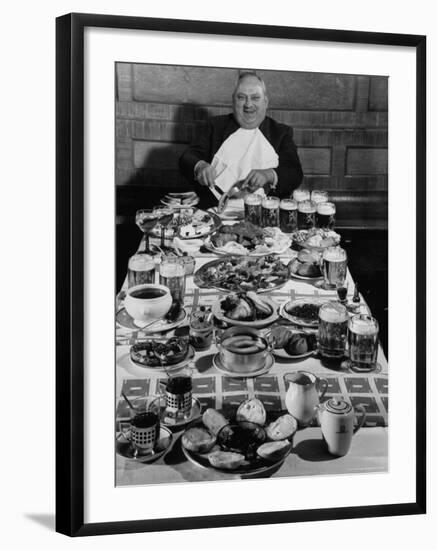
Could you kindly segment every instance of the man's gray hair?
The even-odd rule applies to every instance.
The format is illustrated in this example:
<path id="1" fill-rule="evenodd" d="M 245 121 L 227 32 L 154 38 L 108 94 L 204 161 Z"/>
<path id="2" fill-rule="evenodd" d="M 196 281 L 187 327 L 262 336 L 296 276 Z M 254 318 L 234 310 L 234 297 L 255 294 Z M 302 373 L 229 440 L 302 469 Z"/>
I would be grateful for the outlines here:
<path id="1" fill-rule="evenodd" d="M 236 92 L 241 81 L 245 79 L 250 77 L 255 78 L 258 80 L 262 88 L 264 94 L 267 98 L 267 91 L 265 83 L 263 79 L 254 71 L 250 71 L 246 70 L 239 73 L 236 82 L 233 93 L 234 97 Z"/>

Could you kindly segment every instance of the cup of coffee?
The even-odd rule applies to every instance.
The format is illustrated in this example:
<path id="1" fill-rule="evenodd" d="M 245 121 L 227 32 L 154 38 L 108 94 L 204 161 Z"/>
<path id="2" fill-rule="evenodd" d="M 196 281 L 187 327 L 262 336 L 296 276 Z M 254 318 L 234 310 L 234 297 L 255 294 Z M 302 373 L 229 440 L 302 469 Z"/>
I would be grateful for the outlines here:
<path id="1" fill-rule="evenodd" d="M 130 431 L 127 437 L 137 455 L 146 455 L 153 452 L 159 439 L 160 429 L 160 422 L 159 417 L 155 412 L 149 411 L 140 408 L 135 411 L 131 411 L 130 427 Z"/>
<path id="2" fill-rule="evenodd" d="M 131 287 L 127 290 L 124 304 L 127 312 L 135 321 L 141 324 L 154 321 L 163 317 L 168 313 L 172 303 L 172 299 L 169 288 L 163 285 L 153 284 L 144 284 Z"/>
<path id="3" fill-rule="evenodd" d="M 192 405 L 192 380 L 191 373 L 187 370 L 183 370 L 169 377 L 164 385 L 163 391 L 166 407 L 166 415 L 175 418 L 186 418 L 190 416 Z"/>

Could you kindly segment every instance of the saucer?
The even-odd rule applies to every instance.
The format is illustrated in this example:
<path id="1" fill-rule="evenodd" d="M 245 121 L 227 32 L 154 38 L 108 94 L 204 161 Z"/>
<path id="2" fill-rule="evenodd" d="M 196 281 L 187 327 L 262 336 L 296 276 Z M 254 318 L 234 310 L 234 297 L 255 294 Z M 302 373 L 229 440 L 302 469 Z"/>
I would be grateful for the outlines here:
<path id="1" fill-rule="evenodd" d="M 124 329 L 137 332 L 141 331 L 146 333 L 151 334 L 169 331 L 179 326 L 185 321 L 187 314 L 184 308 L 182 308 L 177 320 L 169 323 L 164 318 L 156 322 L 147 329 L 143 330 L 128 313 L 123 306 L 116 314 L 116 321 L 118 325 Z M 147 323 L 145 323 L 146 327 Z"/>
<path id="2" fill-rule="evenodd" d="M 176 420 L 166 415 L 165 397 L 159 396 L 151 402 L 148 408 L 151 408 L 159 402 L 160 411 L 159 414 L 161 424 L 167 427 L 178 427 L 183 426 L 193 421 L 201 416 L 201 405 L 197 398 L 193 397 L 192 400 L 192 406 L 191 411 L 189 416 L 185 418 L 180 418 Z"/>
<path id="3" fill-rule="evenodd" d="M 247 373 L 241 373 L 233 371 L 227 368 L 221 361 L 219 353 L 216 353 L 213 358 L 213 365 L 223 374 L 228 377 L 237 378 L 252 378 L 261 375 L 266 374 L 273 366 L 275 361 L 273 355 L 270 353 L 267 354 L 266 359 L 264 366 L 257 370 Z"/>
<path id="4" fill-rule="evenodd" d="M 162 457 L 170 448 L 173 440 L 173 436 L 170 430 L 164 426 L 160 425 L 160 435 L 155 450 L 145 455 L 136 455 L 130 441 L 125 438 L 122 432 L 118 433 L 116 437 L 116 452 L 121 456 L 129 460 L 141 463 L 150 463 Z"/>

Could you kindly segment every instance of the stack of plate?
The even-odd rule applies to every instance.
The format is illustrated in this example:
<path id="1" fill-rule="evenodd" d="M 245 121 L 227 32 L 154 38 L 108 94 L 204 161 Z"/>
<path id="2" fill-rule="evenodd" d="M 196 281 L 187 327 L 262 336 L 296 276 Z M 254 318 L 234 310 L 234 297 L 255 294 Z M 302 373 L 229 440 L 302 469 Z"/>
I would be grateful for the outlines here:
<path id="1" fill-rule="evenodd" d="M 161 199 L 161 203 L 172 208 L 188 208 L 194 206 L 199 203 L 199 198 L 195 192 L 186 192 L 182 193 L 168 193 Z"/>

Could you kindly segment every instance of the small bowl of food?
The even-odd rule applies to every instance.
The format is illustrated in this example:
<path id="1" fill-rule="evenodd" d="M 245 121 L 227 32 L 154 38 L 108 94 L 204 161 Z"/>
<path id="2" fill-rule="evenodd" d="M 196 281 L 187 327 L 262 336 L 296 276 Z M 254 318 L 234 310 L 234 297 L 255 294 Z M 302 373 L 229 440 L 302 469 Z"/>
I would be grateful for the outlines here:
<path id="1" fill-rule="evenodd" d="M 329 300 L 321 298 L 305 298 L 301 299 L 292 300 L 282 305 L 280 309 L 280 315 L 293 323 L 301 326 L 308 327 L 317 328 L 319 319 L 318 315 L 320 307 Z"/>
<path id="2" fill-rule="evenodd" d="M 130 349 L 130 358 L 136 365 L 144 367 L 153 368 L 164 366 L 170 366 L 178 364 L 185 360 L 189 352 L 189 340 L 185 337 L 172 337 L 168 339 L 152 339 L 132 345 Z"/>
<path id="3" fill-rule="evenodd" d="M 220 361 L 229 371 L 241 374 L 255 372 L 264 367 L 271 347 L 267 340 L 263 337 L 254 329 L 246 327 L 233 327 L 223 332 L 218 344 Z"/>
<path id="4" fill-rule="evenodd" d="M 340 245 L 341 236 L 334 231 L 320 228 L 313 228 L 308 230 L 299 230 L 293 233 L 292 240 L 294 247 L 299 250 L 304 249 L 314 252 L 321 253 L 327 247 Z"/>

